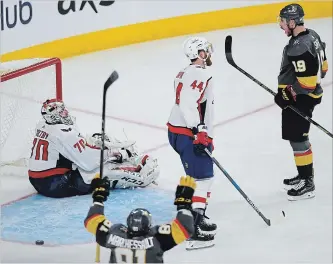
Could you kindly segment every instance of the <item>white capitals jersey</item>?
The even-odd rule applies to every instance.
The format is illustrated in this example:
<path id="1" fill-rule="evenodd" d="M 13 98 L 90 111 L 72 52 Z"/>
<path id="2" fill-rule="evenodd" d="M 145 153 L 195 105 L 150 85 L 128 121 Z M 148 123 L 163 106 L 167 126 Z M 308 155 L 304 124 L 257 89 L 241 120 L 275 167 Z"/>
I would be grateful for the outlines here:
<path id="1" fill-rule="evenodd" d="M 171 132 L 178 134 L 193 136 L 191 129 L 198 126 L 198 124 L 203 123 L 208 127 L 208 136 L 213 139 L 213 126 L 214 110 L 213 108 L 214 100 L 212 78 L 208 70 L 198 65 L 190 65 L 183 70 L 179 72 L 174 81 L 175 95 L 175 102 L 168 120 L 168 127 Z"/>
<path id="2" fill-rule="evenodd" d="M 61 124 L 49 125 L 44 121 L 40 121 L 36 127 L 31 154 L 29 161 L 29 176 L 35 178 L 43 178 L 59 174 L 63 174 L 70 170 L 72 170 L 74 165 L 86 171 L 92 171 L 100 166 L 100 149 L 87 145 L 86 140 L 80 133 L 75 125 L 67 125 Z M 104 156 L 108 156 L 106 152 Z"/>

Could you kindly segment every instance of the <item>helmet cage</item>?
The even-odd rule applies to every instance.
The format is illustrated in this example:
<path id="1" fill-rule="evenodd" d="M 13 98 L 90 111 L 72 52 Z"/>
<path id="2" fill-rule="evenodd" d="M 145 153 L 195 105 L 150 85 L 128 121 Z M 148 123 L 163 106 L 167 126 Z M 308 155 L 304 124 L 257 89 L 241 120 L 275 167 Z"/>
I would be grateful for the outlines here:
<path id="1" fill-rule="evenodd" d="M 61 100 L 53 99 L 49 99 L 51 100 L 46 100 L 43 104 L 41 109 L 41 113 L 45 121 L 49 124 L 58 124 L 73 125 L 74 123 L 73 118 L 70 116 L 68 111 L 64 104 Z"/>

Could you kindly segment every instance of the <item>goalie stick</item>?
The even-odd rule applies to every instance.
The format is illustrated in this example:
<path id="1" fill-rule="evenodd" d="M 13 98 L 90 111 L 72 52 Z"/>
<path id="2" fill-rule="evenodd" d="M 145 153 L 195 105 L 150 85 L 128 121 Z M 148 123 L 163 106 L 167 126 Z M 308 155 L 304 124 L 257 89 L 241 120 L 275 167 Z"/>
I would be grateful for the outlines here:
<path id="1" fill-rule="evenodd" d="M 268 226 L 271 226 L 271 222 L 270 219 L 266 218 L 261 212 L 249 198 L 240 187 L 233 179 L 229 174 L 221 165 L 213 156 L 211 152 L 206 148 L 205 147 L 205 151 L 210 158 L 211 158 L 213 162 L 222 172 L 228 179 L 238 191 L 251 206 L 258 214 L 264 221 Z"/>
<path id="2" fill-rule="evenodd" d="M 225 40 L 225 52 L 226 58 L 229 64 L 231 65 L 246 76 L 247 77 L 256 83 L 268 92 L 274 96 L 277 94 L 265 85 L 237 65 L 234 60 L 232 54 L 232 36 L 228 35 Z M 333 138 L 333 134 L 327 130 L 315 121 L 308 116 L 303 113 L 296 108 L 292 106 L 287 106 L 299 115 L 318 128 L 332 138 Z"/>
<path id="3" fill-rule="evenodd" d="M 102 119 L 101 136 L 102 144 L 100 158 L 100 178 L 103 178 L 103 174 L 104 162 L 103 163 L 104 158 L 105 138 L 105 119 L 106 101 L 106 97 L 108 89 L 119 77 L 117 71 L 113 71 L 104 84 L 103 93 L 102 113 Z M 97 243 L 96 248 L 95 261 L 96 263 L 100 263 L 100 245 L 98 244 Z"/>

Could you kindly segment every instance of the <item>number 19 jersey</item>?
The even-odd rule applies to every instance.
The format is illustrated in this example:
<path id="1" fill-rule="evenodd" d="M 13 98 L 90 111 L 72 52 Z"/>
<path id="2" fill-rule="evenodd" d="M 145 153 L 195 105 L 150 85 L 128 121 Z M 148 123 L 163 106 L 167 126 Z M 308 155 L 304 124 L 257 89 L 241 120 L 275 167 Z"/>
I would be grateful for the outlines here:
<path id="1" fill-rule="evenodd" d="M 197 65 L 190 65 L 178 73 L 174 81 L 175 97 L 174 105 L 171 111 L 167 125 L 170 131 L 176 134 L 181 134 L 191 136 L 193 136 L 192 132 L 192 128 L 204 123 L 208 129 L 208 137 L 213 138 L 214 101 L 212 77 L 207 69 Z"/>

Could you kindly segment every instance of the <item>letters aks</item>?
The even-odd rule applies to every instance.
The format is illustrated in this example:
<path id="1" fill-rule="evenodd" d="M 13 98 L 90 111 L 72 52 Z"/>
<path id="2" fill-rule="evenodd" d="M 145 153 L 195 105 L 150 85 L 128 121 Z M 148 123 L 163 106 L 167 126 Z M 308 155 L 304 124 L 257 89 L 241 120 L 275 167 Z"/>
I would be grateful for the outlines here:
<path id="1" fill-rule="evenodd" d="M 61 15 L 65 15 L 69 13 L 70 11 L 75 12 L 76 12 L 76 4 L 79 4 L 75 1 L 71 0 L 72 1 L 58 1 L 58 11 Z M 79 8 L 79 11 L 82 11 L 87 5 L 91 7 L 94 11 L 96 13 L 98 13 L 95 2 L 93 1 L 82 1 Z M 99 4 L 99 6 L 105 6 L 103 7 L 110 6 L 116 1 L 100 1 Z M 65 2 L 69 3 L 68 7 L 65 7 Z"/>

